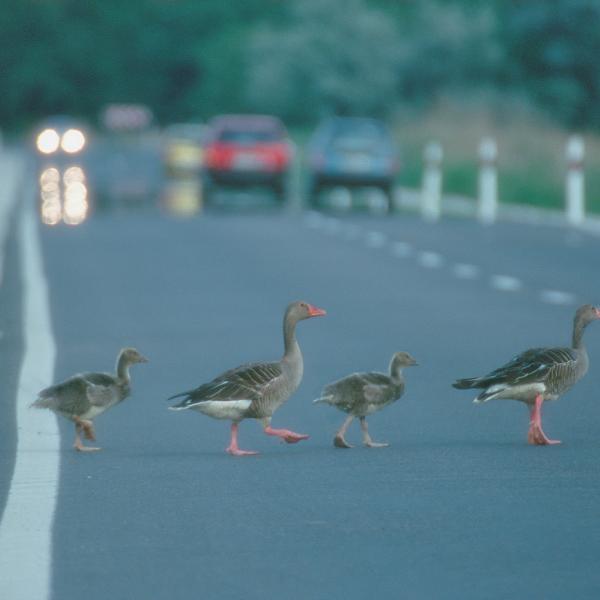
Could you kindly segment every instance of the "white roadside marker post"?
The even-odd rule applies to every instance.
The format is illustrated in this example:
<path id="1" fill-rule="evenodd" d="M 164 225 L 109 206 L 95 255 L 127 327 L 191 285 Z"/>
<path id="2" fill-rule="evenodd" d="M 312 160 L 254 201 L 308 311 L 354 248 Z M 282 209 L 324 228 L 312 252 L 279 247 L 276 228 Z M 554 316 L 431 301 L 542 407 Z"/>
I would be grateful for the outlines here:
<path id="1" fill-rule="evenodd" d="M 483 137 L 479 145 L 478 152 L 480 165 L 478 181 L 478 200 L 477 215 L 480 222 L 484 224 L 490 224 L 494 223 L 497 217 L 498 203 L 497 161 L 498 152 L 495 139 L 491 137 Z"/>
<path id="2" fill-rule="evenodd" d="M 583 138 L 578 135 L 571 135 L 567 142 L 565 152 L 567 167 L 565 189 L 566 201 L 566 218 L 569 225 L 574 226 L 578 226 L 582 225 L 585 219 L 585 186 L 583 165 L 585 154 L 585 147 Z"/>
<path id="3" fill-rule="evenodd" d="M 424 168 L 422 184 L 421 201 L 421 209 L 422 217 L 429 221 L 438 221 L 441 215 L 441 202 L 442 176 L 441 165 L 443 158 L 443 149 L 440 143 L 436 141 L 430 141 L 425 147 L 423 156 L 424 160 Z"/>

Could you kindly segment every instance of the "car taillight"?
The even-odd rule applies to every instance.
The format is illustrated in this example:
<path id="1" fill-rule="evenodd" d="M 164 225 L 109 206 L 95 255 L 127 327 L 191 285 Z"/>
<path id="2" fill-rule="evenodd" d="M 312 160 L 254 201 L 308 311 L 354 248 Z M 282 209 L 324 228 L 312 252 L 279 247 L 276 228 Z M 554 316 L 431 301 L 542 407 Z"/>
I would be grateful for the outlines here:
<path id="1" fill-rule="evenodd" d="M 272 152 L 274 166 L 277 168 L 282 168 L 286 167 L 290 159 L 290 153 L 288 147 L 284 144 L 277 144 L 273 146 L 273 154 Z"/>
<path id="2" fill-rule="evenodd" d="M 212 168 L 217 169 L 226 167 L 227 161 L 227 154 L 226 149 L 218 145 L 213 145 L 207 147 L 205 151 L 205 163 L 208 168 Z"/>

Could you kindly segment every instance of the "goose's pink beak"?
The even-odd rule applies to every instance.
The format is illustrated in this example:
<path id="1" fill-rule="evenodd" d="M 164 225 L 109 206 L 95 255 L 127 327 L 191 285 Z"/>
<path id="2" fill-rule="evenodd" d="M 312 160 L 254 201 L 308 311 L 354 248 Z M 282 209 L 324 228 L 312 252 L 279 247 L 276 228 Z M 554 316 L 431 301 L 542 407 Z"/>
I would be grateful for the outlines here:
<path id="1" fill-rule="evenodd" d="M 326 311 L 323 309 L 316 307 L 312 305 L 308 305 L 308 313 L 310 317 L 322 316 L 326 315 Z"/>
<path id="2" fill-rule="evenodd" d="M 596 307 L 594 309 L 596 317 L 600 319 L 600 308 Z"/>

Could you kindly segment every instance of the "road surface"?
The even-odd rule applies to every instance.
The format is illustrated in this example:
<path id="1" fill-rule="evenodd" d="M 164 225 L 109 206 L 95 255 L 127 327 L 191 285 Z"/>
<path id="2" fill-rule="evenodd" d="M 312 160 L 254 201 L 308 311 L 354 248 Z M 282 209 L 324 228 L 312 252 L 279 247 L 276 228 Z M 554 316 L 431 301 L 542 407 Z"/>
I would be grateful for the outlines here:
<path id="1" fill-rule="evenodd" d="M 51 537 L 48 598 L 55 600 L 187 599 L 454 598 L 597 598 L 600 593 L 599 439 L 600 327 L 593 323 L 585 336 L 592 361 L 589 375 L 563 399 L 544 408 L 545 433 L 564 441 L 560 447 L 531 447 L 526 444 L 528 413 L 522 405 L 506 401 L 473 406 L 471 393 L 452 389 L 452 380 L 488 371 L 527 347 L 568 343 L 575 306 L 585 302 L 600 302 L 599 239 L 558 228 L 503 224 L 485 228 L 469 220 L 449 219 L 431 225 L 408 213 L 395 216 L 295 214 L 274 210 L 240 212 L 208 210 L 189 219 L 176 218 L 153 203 L 144 210 L 99 210 L 79 226 L 38 227 L 48 287 L 52 333 L 57 348 L 55 380 L 83 370 L 111 370 L 119 347 L 133 344 L 152 362 L 132 368 L 133 397 L 96 421 L 100 453 L 83 455 L 72 452 L 73 426 L 61 419 L 56 506 L 48 524 Z M 194 413 L 169 412 L 164 398 L 204 382 L 225 369 L 249 360 L 276 359 L 282 353 L 281 318 L 287 302 L 301 298 L 328 310 L 327 317 L 300 323 L 297 334 L 305 357 L 305 375 L 299 391 L 274 416 L 273 425 L 311 434 L 309 441 L 289 446 L 263 435 L 257 422 L 245 421 L 240 428 L 240 447 L 261 451 L 258 457 L 236 459 L 225 454 L 229 425 Z M 350 451 L 332 448 L 332 436 L 344 417 L 332 408 L 310 404 L 324 384 L 356 370 L 385 370 L 393 351 L 408 350 L 421 366 L 406 371 L 407 385 L 403 400 L 369 419 L 372 437 L 392 444 L 381 451 L 360 447 L 358 425 L 352 425 L 346 438 L 358 446 Z M 4 276 L 0 290 L 4 396 L 1 408 L 0 512 L 6 504 L 17 448 L 14 402 L 24 343 L 19 227 L 14 226 L 6 237 Z M 24 185 L 23 200 L 11 211 L 14 224 L 36 206 L 35 189 Z M 0 572 L 6 586 L 14 573 Z"/>

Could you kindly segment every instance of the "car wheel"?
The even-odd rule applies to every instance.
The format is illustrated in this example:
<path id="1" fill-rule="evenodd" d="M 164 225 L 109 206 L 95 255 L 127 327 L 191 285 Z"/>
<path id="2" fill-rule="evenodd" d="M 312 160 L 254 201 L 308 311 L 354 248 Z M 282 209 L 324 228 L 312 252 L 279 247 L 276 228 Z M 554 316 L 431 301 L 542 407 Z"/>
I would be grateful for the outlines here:
<path id="1" fill-rule="evenodd" d="M 386 182 L 381 187 L 382 192 L 385 194 L 387 201 L 387 212 L 391 214 L 394 210 L 394 186 L 393 182 Z"/>
<path id="2" fill-rule="evenodd" d="M 215 187 L 215 185 L 211 178 L 206 176 L 201 179 L 202 185 L 202 193 L 203 203 L 206 205 L 210 204 L 211 202 Z"/>
<path id="3" fill-rule="evenodd" d="M 287 196 L 287 189 L 284 180 L 280 180 L 275 182 L 272 186 L 272 190 L 275 197 L 276 201 L 282 204 L 285 203 Z"/>
<path id="4" fill-rule="evenodd" d="M 323 189 L 323 185 L 318 179 L 314 179 L 310 184 L 308 193 L 309 201 L 312 207 L 317 208 L 320 206 L 320 197 L 322 193 Z"/>

